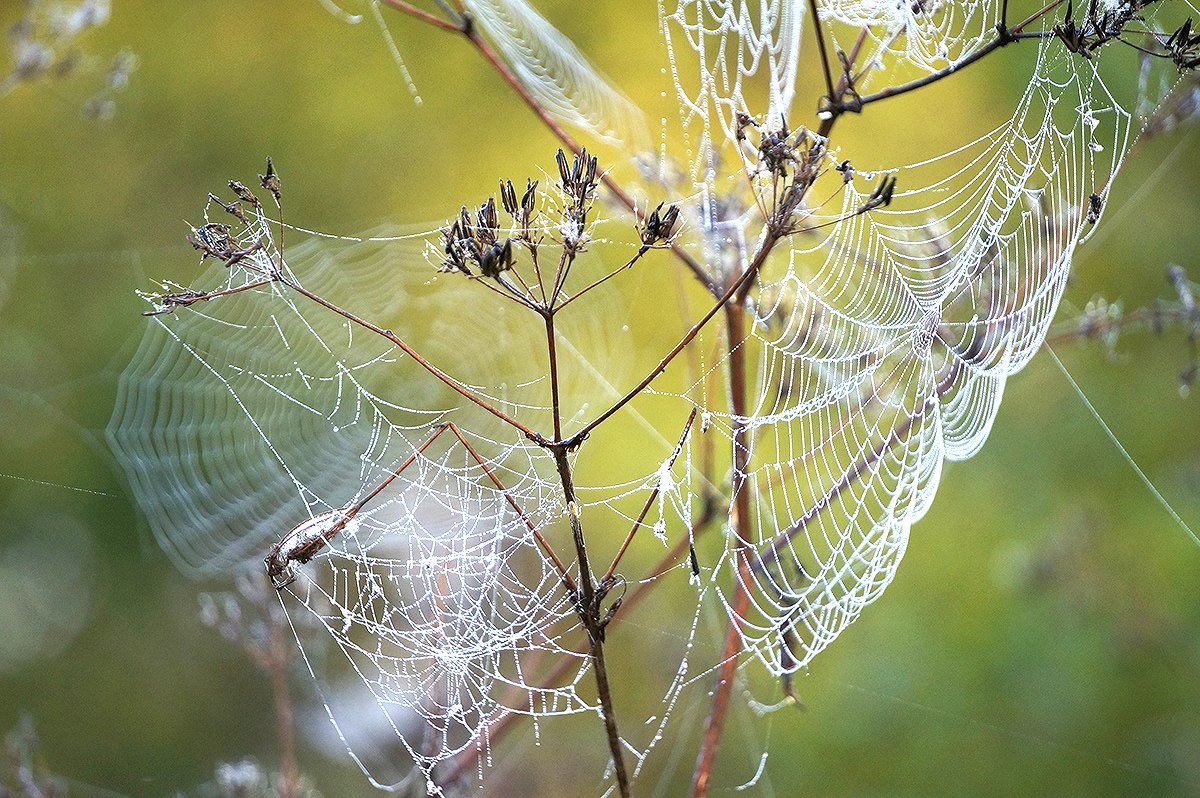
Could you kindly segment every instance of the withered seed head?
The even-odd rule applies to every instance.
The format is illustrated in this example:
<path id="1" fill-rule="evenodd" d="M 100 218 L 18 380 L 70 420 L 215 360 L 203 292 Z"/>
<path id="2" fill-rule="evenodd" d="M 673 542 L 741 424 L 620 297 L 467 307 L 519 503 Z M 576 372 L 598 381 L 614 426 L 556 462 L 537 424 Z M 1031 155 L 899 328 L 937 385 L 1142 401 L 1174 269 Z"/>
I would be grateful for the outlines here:
<path id="1" fill-rule="evenodd" d="M 891 203 L 897 179 L 895 175 L 885 175 L 881 181 L 858 210 L 859 213 L 864 213 L 879 207 L 885 207 Z"/>
<path id="2" fill-rule="evenodd" d="M 556 158 L 560 173 L 561 183 L 564 192 L 571 201 L 577 206 L 583 206 L 589 202 L 597 184 L 597 157 L 589 155 L 585 147 L 574 157 L 573 162 L 569 165 L 565 154 L 560 148 Z"/>
<path id="3" fill-rule="evenodd" d="M 476 212 L 473 219 L 466 206 L 462 206 L 459 215 L 448 228 L 442 230 L 445 256 L 439 271 L 458 271 L 469 276 L 474 276 L 473 265 L 483 277 L 496 278 L 503 272 L 511 269 L 513 264 L 513 251 L 510 239 L 499 240 L 499 222 L 495 199 L 490 197 Z M 515 192 L 510 191 L 511 185 L 501 183 L 501 198 L 507 209 L 511 203 L 515 208 Z"/>
<path id="4" fill-rule="evenodd" d="M 239 181 L 234 180 L 230 180 L 228 184 L 230 189 L 236 194 L 239 199 L 250 204 L 257 209 L 261 209 L 261 204 L 257 197 L 243 184 Z"/>
<path id="5" fill-rule="evenodd" d="M 525 215 L 526 223 L 532 216 L 535 209 L 537 181 L 527 179 L 527 187 L 521 201 L 521 207 Z"/>
<path id="6" fill-rule="evenodd" d="M 516 216 L 519 210 L 514 187 L 511 180 L 504 180 L 500 182 L 500 192 L 503 208 L 510 216 Z"/>
<path id="7" fill-rule="evenodd" d="M 210 193 L 209 198 L 210 202 L 218 204 L 227 213 L 233 216 L 245 225 L 249 223 L 240 205 L 236 202 L 225 203 L 215 195 Z"/>
<path id="8" fill-rule="evenodd" d="M 499 226 L 497 211 L 494 197 L 490 197 L 487 201 L 481 205 L 477 214 L 476 237 L 488 243 L 495 243 Z"/>
<path id="9" fill-rule="evenodd" d="M 272 160 L 269 156 L 267 159 L 267 173 L 259 175 L 260 181 L 263 187 L 272 193 L 277 203 L 281 201 L 281 183 L 277 173 L 274 169 Z"/>
<path id="10" fill-rule="evenodd" d="M 664 203 L 660 203 L 644 222 L 641 232 L 641 238 L 644 246 L 649 247 L 662 243 L 668 243 L 671 237 L 679 215 L 679 207 L 673 204 L 668 206 L 664 209 Z"/>
<path id="11" fill-rule="evenodd" d="M 481 274 L 486 277 L 497 278 L 502 272 L 512 269 L 513 257 L 511 240 L 505 239 L 503 244 L 496 242 L 480 252 L 478 262 Z"/>

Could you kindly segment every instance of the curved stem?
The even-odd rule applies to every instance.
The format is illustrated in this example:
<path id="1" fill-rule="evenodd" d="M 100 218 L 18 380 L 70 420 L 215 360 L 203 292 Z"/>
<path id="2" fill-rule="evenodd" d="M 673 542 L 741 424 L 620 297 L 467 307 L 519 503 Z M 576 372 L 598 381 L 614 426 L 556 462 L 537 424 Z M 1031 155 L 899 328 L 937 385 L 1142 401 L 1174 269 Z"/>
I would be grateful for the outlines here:
<path id="1" fill-rule="evenodd" d="M 428 361 L 392 331 L 383 328 L 346 310 L 305 288 L 297 282 L 285 281 L 286 285 L 297 292 L 348 320 L 388 340 L 408 355 L 419 365 L 439 380 L 468 400 L 511 426 L 539 445 L 543 445 L 547 442 L 545 437 L 494 406 Z"/>

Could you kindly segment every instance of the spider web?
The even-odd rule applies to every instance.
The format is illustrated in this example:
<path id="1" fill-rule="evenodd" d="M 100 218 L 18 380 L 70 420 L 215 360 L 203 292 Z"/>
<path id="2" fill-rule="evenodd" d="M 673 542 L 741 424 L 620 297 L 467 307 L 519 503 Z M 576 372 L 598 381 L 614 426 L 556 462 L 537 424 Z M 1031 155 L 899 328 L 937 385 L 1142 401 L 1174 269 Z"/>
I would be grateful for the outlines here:
<path id="1" fill-rule="evenodd" d="M 297 633 L 340 736 L 374 784 L 393 787 L 421 777 L 430 794 L 465 761 L 481 772 L 491 763 L 492 733 L 510 719 L 596 714 L 585 639 L 558 564 L 538 535 L 557 547 L 569 540 L 567 509 L 549 455 L 498 420 L 466 402 L 385 340 L 277 282 L 249 288 L 276 267 L 298 285 L 401 334 L 426 324 L 419 351 L 475 393 L 535 429 L 548 428 L 548 383 L 537 327 L 509 309 L 470 312 L 470 288 L 432 280 L 417 236 L 311 237 L 282 249 L 272 220 L 253 212 L 233 243 L 249 255 L 233 267 L 210 263 L 194 284 L 231 293 L 157 317 L 125 375 L 109 435 L 161 546 L 183 571 L 213 577 L 262 560 L 270 544 L 310 520 L 341 513 L 389 481 L 296 575 L 282 597 L 291 615 L 316 621 L 334 643 L 332 656 Z M 622 740 L 639 774 L 688 688 L 703 684 L 720 658 L 696 636 L 705 610 L 736 614 L 744 650 L 776 676 L 802 669 L 887 588 L 903 555 L 910 530 L 932 503 L 944 462 L 972 457 L 986 441 L 1008 377 L 1026 365 L 1041 345 L 1066 283 L 1075 249 L 1092 231 L 1135 128 L 1136 89 L 1114 94 L 1102 76 L 1110 54 L 1089 62 L 1048 39 L 1021 45 L 1035 56 L 1029 82 L 1006 119 L 938 157 L 899 166 L 855 158 L 852 170 L 833 169 L 847 154 L 834 152 L 809 196 L 830 199 L 801 209 L 805 229 L 778 244 L 747 303 L 755 321 L 739 344 L 753 375 L 748 413 L 732 414 L 723 390 L 729 355 L 701 365 L 689 385 L 656 384 L 647 398 L 674 421 L 699 410 L 703 427 L 731 448 L 741 428 L 749 432 L 745 473 L 714 475 L 688 436 L 676 447 L 659 422 L 632 471 L 579 485 L 588 530 L 638 524 L 659 540 L 687 540 L 714 483 L 742 484 L 750 499 L 750 557 L 743 559 L 730 533 L 716 562 L 694 570 L 682 560 L 652 577 L 693 583 L 678 617 L 650 622 L 672 629 L 656 661 L 656 697 Z M 703 251 L 705 267 L 719 277 L 746 267 L 762 240 L 762 215 L 746 187 L 769 188 L 737 134 L 739 111 L 766 128 L 782 123 L 793 105 L 803 6 L 799 3 L 685 2 L 661 14 L 688 147 L 684 243 Z M 558 112 L 603 135 L 620 96 L 586 88 L 608 85 L 524 3 L 470 3 L 503 53 Z M 873 41 L 919 70 L 971 51 L 995 21 L 995 4 L 926 4 L 920 13 L 869 4 L 824 3 L 829 26 L 867 24 Z M 594 346 L 611 338 L 612 303 L 564 331 L 564 344 L 578 355 L 577 383 L 564 385 L 563 405 L 572 424 L 635 378 Z M 370 758 L 344 729 L 357 721 L 336 696 L 345 683 L 366 688 L 376 723 L 399 741 L 399 752 Z M 891 205 L 858 214 L 884 174 L 898 178 Z M 735 584 L 750 597 L 750 610 L 735 613 Z M 429 437 L 449 421 L 462 435 Z M 564 558 L 568 578 L 579 577 L 573 556 Z M 653 494 L 646 517 L 636 511 Z"/>
<path id="2" fill-rule="evenodd" d="M 1038 352 L 1066 284 L 1075 248 L 1093 231 L 1132 134 L 1136 91 L 1118 99 L 1100 76 L 1103 64 L 1070 54 L 1053 38 L 1040 41 L 1030 79 L 1010 118 L 985 134 L 933 159 L 904 166 L 858 162 L 845 179 L 832 168 L 845 154 L 832 152 L 825 185 L 818 181 L 808 196 L 841 198 L 834 212 L 819 205 L 806 209 L 808 233 L 794 235 L 767 266 L 752 308 L 757 322 L 741 345 L 757 377 L 746 416 L 735 416 L 720 404 L 701 407 L 733 441 L 736 428 L 749 431 L 748 468 L 733 481 L 744 481 L 752 503 L 750 567 L 739 569 L 733 536 L 716 587 L 732 616 L 735 601 L 728 587 L 735 579 L 752 604 L 738 619 L 744 646 L 773 674 L 789 674 L 805 666 L 887 588 L 904 552 L 911 526 L 929 510 L 945 460 L 965 460 L 981 448 L 996 416 L 1006 380 Z M 747 201 L 730 198 L 732 180 L 714 177 L 713 164 L 739 161 L 761 187 L 732 121 L 738 112 L 758 118 L 768 130 L 779 107 L 773 88 L 755 106 L 735 80 L 713 80 L 716 74 L 733 74 L 727 41 L 737 41 L 765 56 L 780 45 L 757 31 L 738 39 L 730 4 L 683 2 L 669 19 L 698 50 L 700 80 L 687 81 L 673 52 L 682 126 L 702 129 L 691 172 L 700 202 L 698 234 L 713 263 L 749 265 L 762 218 Z M 961 22 L 983 13 L 979 4 L 933 6 L 927 20 L 947 53 L 979 45 Z M 890 206 L 857 215 L 882 175 L 895 176 L 899 188 Z M 754 75 L 743 56 L 736 75 Z M 926 34 L 909 26 L 909 44 Z M 853 4 L 863 14 L 875 7 Z"/>
<path id="3" fill-rule="evenodd" d="M 298 641 L 343 741 L 364 725 L 390 731 L 401 745 L 377 756 L 350 750 L 375 785 L 395 788 L 423 775 L 436 793 L 439 766 L 457 768 L 456 758 L 490 761 L 489 731 L 509 715 L 548 716 L 598 713 L 595 696 L 578 687 L 591 670 L 583 633 L 558 566 L 535 537 L 534 529 L 559 542 L 568 540 L 565 503 L 552 461 L 539 447 L 444 387 L 391 344 L 279 283 L 256 285 L 279 263 L 286 278 L 364 317 L 401 325 L 428 322 L 423 351 L 488 400 L 536 428 L 549 423 L 548 388 L 538 338 L 516 318 L 463 311 L 479 300 L 478 289 L 435 277 L 422 248 L 430 233 L 346 239 L 311 235 L 280 254 L 274 222 L 247 209 L 249 223 L 229 232 L 234 249 L 251 253 L 232 267 L 210 261 L 192 284 L 231 293 L 155 316 L 120 386 L 108 437 L 161 546 L 183 572 L 198 578 L 224 577 L 246 568 L 260 569 L 269 544 L 285 533 L 371 498 L 310 564 L 297 567 L 285 603 L 296 622 Z M 613 485 L 581 485 L 582 512 L 611 514 L 623 524 L 634 523 L 628 506 L 656 488 L 659 497 L 643 522 L 660 535 L 671 519 L 689 514 L 691 486 L 663 462 L 653 473 Z M 590 346 L 591 365 L 563 374 L 563 405 L 587 409 L 605 353 Z M 562 330 L 563 369 L 572 363 L 572 339 L 605 340 L 596 318 L 583 315 Z M 165 309 L 164 294 L 186 294 L 186 286 L 169 283 L 147 297 L 155 311 Z M 336 654 L 304 635 L 315 624 L 325 628 Z M 366 686 L 371 711 L 347 685 Z M 451 421 L 463 429 L 462 439 L 440 428 Z M 615 364 L 604 372 L 618 378 L 624 370 Z"/>

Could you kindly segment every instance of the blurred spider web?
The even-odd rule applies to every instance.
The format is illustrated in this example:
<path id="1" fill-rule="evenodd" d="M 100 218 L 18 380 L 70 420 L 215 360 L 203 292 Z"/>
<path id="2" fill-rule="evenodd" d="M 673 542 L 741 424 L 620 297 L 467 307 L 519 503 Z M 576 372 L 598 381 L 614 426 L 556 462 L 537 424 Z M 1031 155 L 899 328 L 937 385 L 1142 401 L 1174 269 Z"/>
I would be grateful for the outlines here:
<path id="1" fill-rule="evenodd" d="M 279 262 L 289 279 L 363 317 L 404 330 L 428 324 L 419 350 L 464 385 L 537 430 L 552 414 L 538 332 L 513 314 L 446 313 L 467 302 L 460 290 L 395 264 L 424 263 L 420 236 L 309 237 L 282 250 L 272 220 L 256 212 L 235 234 L 239 250 L 259 249 L 235 267 L 211 264 L 194 284 L 239 292 L 157 317 L 125 375 L 109 435 L 161 546 L 187 574 L 210 577 L 260 562 L 271 542 L 306 519 L 353 505 L 409 458 L 413 462 L 300 571 L 284 602 L 324 626 L 342 659 L 308 658 L 336 725 L 343 721 L 334 692 L 343 677 L 362 685 L 413 769 L 351 753 L 380 786 L 423 777 L 429 791 L 464 762 L 489 764 L 492 732 L 514 715 L 538 719 L 599 712 L 582 681 L 589 667 L 580 626 L 554 563 L 532 532 L 564 542 L 567 512 L 551 461 L 540 448 L 445 388 L 389 343 L 276 283 L 244 289 Z M 743 647 L 775 676 L 800 670 L 887 588 L 903 555 L 911 527 L 930 507 L 945 460 L 968 459 L 984 445 L 1008 379 L 1037 353 L 1062 295 L 1075 249 L 1092 232 L 1137 125 L 1138 87 L 1104 73 L 1129 64 L 1127 52 L 1084 59 L 1046 38 L 1020 45 L 1034 55 L 1028 86 L 986 132 L 965 134 L 956 148 L 917 163 L 887 165 L 833 151 L 809 196 L 829 199 L 800 208 L 805 229 L 779 243 L 747 303 L 755 321 L 736 345 L 751 366 L 749 411 L 735 415 L 722 390 L 729 354 L 701 363 L 689 384 L 652 386 L 646 402 L 667 408 L 653 418 L 681 419 L 694 409 L 727 449 L 747 430 L 747 467 L 741 474 L 712 474 L 688 437 L 674 466 L 672 434 L 659 431 L 647 444 L 651 468 L 579 486 L 587 517 L 637 522 L 631 508 L 656 489 L 660 497 L 641 524 L 660 539 L 686 540 L 714 484 L 743 483 L 751 502 L 749 568 L 738 568 L 737 539 L 726 534 L 722 556 L 698 571 L 669 648 L 658 660 L 660 696 L 624 741 L 638 772 L 673 717 L 680 695 L 720 665 L 712 650 L 693 650 L 702 613 L 716 606 L 733 613 L 735 579 L 751 602 L 738 618 Z M 747 267 L 764 238 L 756 195 L 769 190 L 769 177 L 754 170 L 755 146 L 740 139 L 739 112 L 769 131 L 793 112 L 803 6 L 793 3 L 684 2 L 660 9 L 687 148 L 678 190 L 689 218 L 683 239 L 718 279 Z M 637 151 L 645 143 L 623 98 L 523 1 L 469 4 L 521 77 L 558 116 Z M 875 82 L 893 74 L 927 73 L 980 47 L 999 18 L 995 2 L 902 7 L 828 3 L 819 5 L 834 44 L 864 25 Z M 597 371 L 619 386 L 619 371 L 588 365 L 615 305 L 565 332 L 586 378 L 566 387 L 563 403 L 577 421 L 606 399 Z M 858 214 L 885 174 L 899 186 L 889 206 Z M 463 430 L 418 451 L 440 423 Z M 693 570 L 682 558 L 670 570 L 684 585 Z"/>

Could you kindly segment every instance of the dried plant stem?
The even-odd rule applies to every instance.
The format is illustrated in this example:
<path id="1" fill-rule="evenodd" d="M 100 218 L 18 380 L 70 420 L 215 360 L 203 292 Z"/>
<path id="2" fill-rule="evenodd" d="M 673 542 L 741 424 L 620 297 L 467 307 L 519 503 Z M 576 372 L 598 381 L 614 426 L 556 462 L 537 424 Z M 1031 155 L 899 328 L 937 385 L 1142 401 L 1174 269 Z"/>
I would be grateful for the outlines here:
<path id="1" fill-rule="evenodd" d="M 577 589 L 567 569 L 549 543 L 529 518 L 487 463 L 467 440 L 455 424 L 447 421 L 446 426 L 450 429 L 473 459 L 481 468 L 494 486 L 502 492 L 507 502 L 520 518 L 543 550 L 550 558 L 568 591 L 574 593 Z"/>
<path id="2" fill-rule="evenodd" d="M 270 627 L 268 660 L 265 664 L 269 672 L 275 713 L 280 762 L 280 782 L 278 790 L 278 798 L 296 798 L 299 778 L 299 771 L 296 750 L 294 716 L 288 682 L 287 665 L 290 659 L 291 643 L 284 634 L 285 628 L 283 622 L 273 622 Z"/>
<path id="3" fill-rule="evenodd" d="M 579 298 L 636 264 L 640 258 L 653 248 L 643 245 L 630 260 L 591 283 L 557 304 L 556 311 L 566 307 Z"/>
<path id="4" fill-rule="evenodd" d="M 713 495 L 709 495 L 704 503 L 700 517 L 693 522 L 687 536 L 681 538 L 661 560 L 625 595 L 620 612 L 613 616 L 611 623 L 617 623 L 629 611 L 643 601 L 654 587 L 661 583 L 660 577 L 676 566 L 680 559 L 686 556 L 694 541 L 699 538 L 709 529 L 716 518 L 727 516 L 728 508 L 721 505 Z M 458 756 L 443 777 L 447 783 L 455 783 L 469 771 L 482 752 L 482 747 L 477 744 Z M 508 713 L 487 729 L 486 737 L 490 745 L 495 745 L 519 722 L 528 719 L 529 715 L 521 713 Z M 574 659 L 564 657 L 539 684 L 547 689 L 557 685 L 578 665 Z M 588 648 L 578 648 L 576 653 L 587 654 Z"/>
<path id="5" fill-rule="evenodd" d="M 559 376 L 557 358 L 556 336 L 554 324 L 554 311 L 546 311 L 544 315 L 547 343 L 549 371 L 551 390 L 553 425 L 553 433 L 555 442 L 561 440 L 561 412 L 559 386 Z"/>
<path id="6" fill-rule="evenodd" d="M 606 420 L 643 392 L 695 338 L 714 316 L 730 305 L 730 300 L 755 279 L 780 236 L 768 230 L 754 258 L 745 271 L 736 278 L 714 304 L 689 330 L 681 339 L 639 383 L 607 409 L 564 442 L 569 445 L 577 445 L 597 426 Z"/>
<path id="7" fill-rule="evenodd" d="M 439 380 L 468 400 L 518 430 L 533 442 L 543 445 L 548 442 L 544 436 L 500 410 L 476 394 L 468 388 L 429 362 L 392 331 L 383 328 L 346 310 L 305 288 L 297 282 L 286 281 L 285 284 L 302 295 L 354 323 L 388 340 L 408 355 L 419 365 Z"/>
<path id="8" fill-rule="evenodd" d="M 1025 33 L 1024 29 L 1062 4 L 1066 0 L 1055 0 L 1016 25 L 1008 28 L 1001 25 L 994 39 L 961 59 L 939 70 L 920 78 L 861 97 L 861 106 L 885 99 L 901 95 L 937 82 L 977 62 L 986 56 L 1012 42 L 1033 38 L 1045 38 L 1054 34 L 1050 31 L 1029 33 Z"/>
<path id="9" fill-rule="evenodd" d="M 602 640 L 595 639 L 591 640 L 591 654 L 599 698 L 616 779 L 619 792 L 622 798 L 631 798 L 632 790 L 624 758 L 624 752 L 617 725 L 604 655 L 604 645 Z"/>
<path id="10" fill-rule="evenodd" d="M 435 27 L 450 32 L 461 32 L 461 23 L 451 22 L 402 0 L 381 0 L 384 4 Z"/>
<path id="11" fill-rule="evenodd" d="M 616 569 L 652 506 L 660 494 L 661 486 L 656 485 L 647 498 L 639 515 L 635 521 L 601 581 L 602 584 L 607 584 L 613 579 Z M 683 450 L 684 444 L 698 412 L 693 408 L 686 422 L 677 444 L 665 466 L 671 468 Z"/>
<path id="12" fill-rule="evenodd" d="M 632 794 L 628 773 L 624 759 L 624 751 L 618 729 L 604 655 L 604 627 L 599 608 L 604 595 L 598 595 L 591 572 L 578 501 L 576 497 L 567 447 L 560 444 L 551 449 L 556 463 L 568 509 L 569 520 L 578 558 L 580 588 L 576 595 L 576 609 L 589 636 L 591 658 L 604 723 L 618 789 L 622 798 L 629 798 Z"/>
<path id="13" fill-rule="evenodd" d="M 749 609 L 750 597 L 745 585 L 748 579 L 746 549 L 740 548 L 735 551 L 738 573 L 735 583 L 730 622 L 728 626 L 711 707 L 705 722 L 705 728 L 693 775 L 692 796 L 699 798 L 707 795 L 712 771 L 723 731 L 741 650 L 741 641 L 738 622 L 733 619 L 744 617 Z"/>
<path id="14" fill-rule="evenodd" d="M 745 349 L 740 345 L 745 323 L 743 306 L 738 302 L 725 306 L 728 338 L 727 345 L 730 360 L 729 383 L 732 415 L 734 419 L 733 458 L 731 481 L 731 524 L 738 541 L 734 556 L 738 571 L 733 587 L 732 611 L 727 631 L 712 702 L 693 773 L 693 796 L 699 798 L 706 795 L 720 740 L 722 736 L 740 650 L 740 620 L 748 611 L 750 598 L 746 580 L 747 556 L 751 540 L 750 521 L 750 494 L 745 482 L 750 453 L 748 433 L 742 420 L 746 414 Z"/>
<path id="15" fill-rule="evenodd" d="M 827 95 L 830 102 L 837 102 L 836 98 L 830 65 L 818 8 L 816 0 L 809 0 L 809 5 L 813 20 L 813 26 L 817 42 L 817 47 L 820 57 L 823 75 L 828 94 Z"/>
<path id="16" fill-rule="evenodd" d="M 274 283 L 274 278 L 265 278 L 231 288 L 208 292 L 198 293 L 185 292 L 180 294 L 167 294 L 162 296 L 162 305 L 152 310 L 143 312 L 142 316 L 155 316 L 171 312 L 177 307 L 189 306 L 198 302 L 203 302 L 252 290 Z"/>

